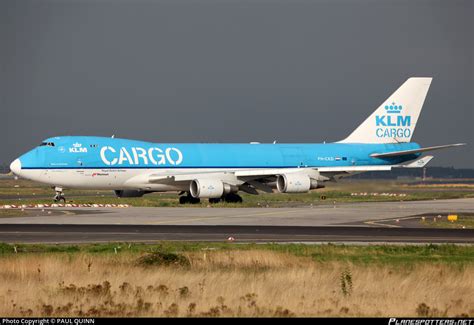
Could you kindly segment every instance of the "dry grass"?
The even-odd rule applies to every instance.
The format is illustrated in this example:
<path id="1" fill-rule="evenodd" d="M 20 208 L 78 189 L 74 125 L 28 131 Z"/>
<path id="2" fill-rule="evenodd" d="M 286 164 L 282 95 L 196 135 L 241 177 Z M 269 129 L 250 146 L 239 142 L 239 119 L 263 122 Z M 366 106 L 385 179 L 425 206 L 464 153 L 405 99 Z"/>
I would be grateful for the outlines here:
<path id="1" fill-rule="evenodd" d="M 190 262 L 189 267 L 163 266 L 143 267 L 136 263 L 137 255 L 48 254 L 3 256 L 0 260 L 0 315 L 5 316 L 243 316 L 443 316 L 474 315 L 474 265 L 455 268 L 447 265 L 425 264 L 416 265 L 409 269 L 398 267 L 351 265 L 340 262 L 322 263 L 314 262 L 308 257 L 301 257 L 279 252 L 252 250 L 248 251 L 205 251 L 186 254 Z"/>
<path id="2" fill-rule="evenodd" d="M 405 187 L 418 188 L 468 188 L 466 189 L 474 188 L 474 184 L 466 183 L 443 183 L 439 184 L 418 184 L 414 185 L 412 184 L 404 185 Z"/>

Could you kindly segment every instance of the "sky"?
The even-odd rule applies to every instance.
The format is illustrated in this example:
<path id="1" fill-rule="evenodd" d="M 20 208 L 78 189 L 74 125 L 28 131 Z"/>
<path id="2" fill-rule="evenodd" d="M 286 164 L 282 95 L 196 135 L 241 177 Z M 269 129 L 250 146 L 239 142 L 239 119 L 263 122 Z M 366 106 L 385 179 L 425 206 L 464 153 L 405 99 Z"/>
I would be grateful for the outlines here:
<path id="1" fill-rule="evenodd" d="M 287 142 L 310 143 L 338 141 L 344 138 L 408 78 L 413 76 L 434 78 L 412 140 L 426 146 L 465 142 L 469 146 L 436 152 L 431 166 L 453 166 L 457 168 L 474 168 L 474 1 L 366 0 L 316 0 L 312 1 L 242 0 L 128 0 L 66 1 L 54 0 L 1 0 L 0 8 L 0 164 L 7 164 L 48 137 L 62 135 L 81 135 L 114 136 L 157 142 Z"/>

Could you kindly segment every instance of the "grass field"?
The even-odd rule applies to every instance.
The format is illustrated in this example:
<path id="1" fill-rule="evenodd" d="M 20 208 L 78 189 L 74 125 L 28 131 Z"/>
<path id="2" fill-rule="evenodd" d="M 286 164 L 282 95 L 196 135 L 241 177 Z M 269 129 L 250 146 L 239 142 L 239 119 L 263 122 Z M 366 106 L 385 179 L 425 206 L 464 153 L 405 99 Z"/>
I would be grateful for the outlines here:
<path id="1" fill-rule="evenodd" d="M 157 245 L 102 244 L 78 246 L 0 245 L 0 315 L 5 316 L 416 316 L 425 317 L 474 316 L 474 247 L 446 245 L 406 246 L 283 245 L 168 243 Z"/>
<path id="2" fill-rule="evenodd" d="M 457 221 L 449 221 L 445 215 L 441 218 L 435 218 L 433 217 L 422 220 L 420 222 L 422 225 L 431 227 L 440 228 L 445 228 L 460 229 L 458 228 L 467 229 L 474 229 L 474 215 L 459 215 Z"/>
<path id="3" fill-rule="evenodd" d="M 0 316 L 38 316 L 282 316 L 404 316 L 433 317 L 474 316 L 474 246 L 436 245 L 377 245 L 359 246 L 283 244 L 251 244 L 165 242 L 152 245 L 122 243 L 75 245 L 14 245 L 0 244 Z M 438 184 L 434 186 L 413 185 L 388 181 L 357 181 L 329 182 L 327 188 L 306 194 L 290 195 L 282 194 L 244 195 L 244 204 L 218 203 L 218 207 L 249 207 L 258 206 L 281 207 L 348 202 L 377 201 L 396 201 L 474 197 L 474 188 L 461 184 Z M 128 204 L 135 206 L 178 206 L 177 194 L 152 194 L 139 198 L 113 198 L 111 191 L 85 191 L 67 190 L 67 198 L 77 203 L 105 203 Z M 52 189 L 24 180 L 0 180 L 0 204 L 51 203 Z M 19 210 L 0 210 L 0 217 L 10 217 L 24 214 Z M 472 219 L 462 217 L 454 225 L 472 225 Z M 208 206 L 206 201 L 197 206 Z M 443 225 L 437 220 L 436 227 Z"/>
<path id="4" fill-rule="evenodd" d="M 254 195 L 242 194 L 244 200 L 243 204 L 222 203 L 214 204 L 219 207 L 256 207 L 260 206 L 279 207 L 286 207 L 316 204 L 329 204 L 345 202 L 399 201 L 460 198 L 467 197 L 474 197 L 474 188 L 460 184 L 442 184 L 435 187 L 429 186 L 425 187 L 419 184 L 414 185 L 393 181 L 342 180 L 336 183 L 332 182 L 328 183 L 326 188 L 313 191 L 303 194 L 278 194 L 280 193 Z M 177 193 L 156 193 L 148 194 L 140 198 L 116 198 L 111 191 L 70 190 L 66 190 L 66 195 L 70 203 L 107 204 L 129 204 L 133 206 L 164 207 L 179 206 Z M 54 192 L 51 188 L 30 181 L 9 179 L 11 180 L 0 180 L 0 205 L 9 204 L 22 204 L 51 203 Z M 191 206 L 205 207 L 209 205 L 208 200 L 202 200 L 201 204 Z"/>

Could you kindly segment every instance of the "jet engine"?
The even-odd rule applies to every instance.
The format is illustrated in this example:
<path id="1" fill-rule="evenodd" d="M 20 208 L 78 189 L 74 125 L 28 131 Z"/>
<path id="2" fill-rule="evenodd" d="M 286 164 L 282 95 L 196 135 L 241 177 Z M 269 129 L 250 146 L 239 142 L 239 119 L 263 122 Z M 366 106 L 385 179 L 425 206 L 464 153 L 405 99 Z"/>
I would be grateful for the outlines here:
<path id="1" fill-rule="evenodd" d="M 138 190 L 115 190 L 115 195 L 120 198 L 139 197 L 140 197 L 149 192 Z"/>
<path id="2" fill-rule="evenodd" d="M 279 192 L 284 193 L 302 193 L 310 191 L 308 190 L 324 187 L 323 185 L 318 184 L 318 181 L 309 177 L 308 175 L 298 174 L 282 174 L 277 177 L 277 188 Z"/>
<path id="3" fill-rule="evenodd" d="M 231 193 L 239 191 L 238 190 L 237 186 L 233 186 L 216 179 L 196 179 L 191 182 L 190 187 L 190 192 L 193 198 L 219 198 L 226 194 Z"/>

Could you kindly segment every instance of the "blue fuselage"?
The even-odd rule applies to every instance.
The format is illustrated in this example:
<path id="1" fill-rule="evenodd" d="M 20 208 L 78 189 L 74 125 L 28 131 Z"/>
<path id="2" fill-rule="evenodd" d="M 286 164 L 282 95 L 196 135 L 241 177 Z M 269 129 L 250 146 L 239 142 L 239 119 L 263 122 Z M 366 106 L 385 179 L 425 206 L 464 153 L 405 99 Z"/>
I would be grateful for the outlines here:
<path id="1" fill-rule="evenodd" d="M 154 143 L 122 139 L 99 137 L 77 136 L 66 136 L 46 139 L 41 145 L 19 157 L 23 169 L 92 169 L 115 168 L 123 169 L 186 168 L 227 168 L 231 169 L 250 168 L 272 168 L 354 166 L 389 165 L 396 164 L 415 159 L 420 156 L 420 153 L 380 159 L 371 157 L 370 154 L 416 149 L 421 147 L 416 143 L 382 144 L 360 144 L 338 143 L 316 144 L 202 144 L 180 143 Z"/>

